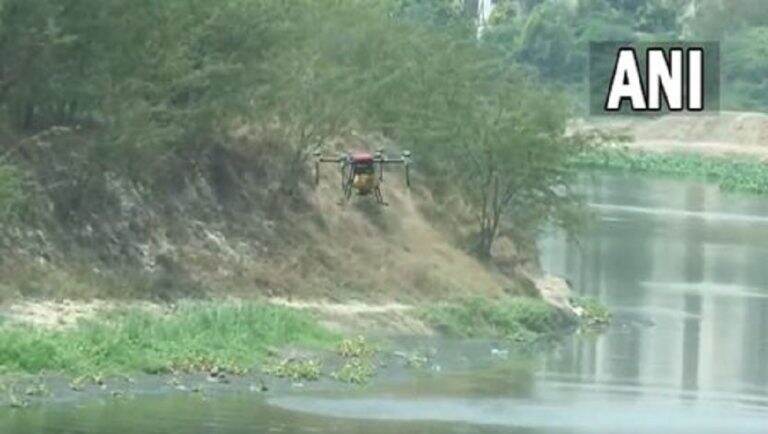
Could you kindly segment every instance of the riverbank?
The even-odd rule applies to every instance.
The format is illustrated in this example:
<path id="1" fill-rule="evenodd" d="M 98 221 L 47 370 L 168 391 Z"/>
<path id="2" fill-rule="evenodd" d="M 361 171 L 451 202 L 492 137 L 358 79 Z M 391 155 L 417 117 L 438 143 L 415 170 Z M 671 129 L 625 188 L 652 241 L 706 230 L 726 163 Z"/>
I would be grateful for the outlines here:
<path id="1" fill-rule="evenodd" d="M 717 183 L 724 191 L 757 194 L 768 194 L 768 115 L 762 113 L 740 112 L 722 112 L 713 114 L 683 115 L 678 114 L 653 117 L 594 118 L 573 120 L 569 128 L 573 131 L 600 131 L 618 139 L 613 143 L 590 149 L 571 160 L 571 167 L 578 169 L 621 171 L 702 180 Z"/>
<path id="2" fill-rule="evenodd" d="M 143 383 L 182 385 L 184 379 L 217 383 L 261 383 L 266 378 L 282 378 L 291 383 L 324 380 L 361 384 L 368 382 L 394 353 L 407 365 L 424 365 L 429 361 L 426 353 L 385 350 L 384 338 L 347 337 L 325 325 L 330 317 L 343 321 L 343 316 L 328 314 L 329 309 L 312 309 L 310 304 L 301 309 L 265 302 L 220 301 L 216 302 L 183 302 L 175 306 L 102 309 L 74 324 L 53 326 L 26 324 L 12 320 L 0 327 L 0 397 L 0 405 L 23 406 L 35 400 L 46 400 L 65 389 L 68 393 L 92 389 L 122 395 L 135 378 L 144 378 Z M 385 313 L 395 310 L 412 323 L 421 322 L 425 335 L 443 335 L 458 338 L 496 339 L 502 347 L 524 350 L 573 330 L 580 320 L 566 321 L 562 313 L 542 300 L 519 297 L 510 297 L 498 300 L 475 299 L 431 306 L 383 307 L 376 312 Z M 594 326 L 592 314 L 584 314 L 581 324 Z M 361 334 L 374 333 L 375 323 L 368 329 L 358 328 Z M 371 309 L 362 309 L 357 305 L 360 315 L 369 314 Z"/>
<path id="3" fill-rule="evenodd" d="M 571 161 L 571 166 L 580 169 L 624 171 L 638 173 L 704 180 L 716 183 L 725 191 L 758 194 L 768 194 L 768 165 L 753 158 L 735 156 L 730 158 L 679 151 L 675 153 L 654 152 L 630 146 L 620 146 L 600 147 L 584 152 Z"/>

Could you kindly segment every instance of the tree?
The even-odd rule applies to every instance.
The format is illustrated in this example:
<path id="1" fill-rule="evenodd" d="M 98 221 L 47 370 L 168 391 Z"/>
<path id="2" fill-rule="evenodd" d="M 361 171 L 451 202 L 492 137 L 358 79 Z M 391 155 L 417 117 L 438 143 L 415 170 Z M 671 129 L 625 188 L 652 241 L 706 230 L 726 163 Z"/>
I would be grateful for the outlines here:
<path id="1" fill-rule="evenodd" d="M 723 90 L 725 103 L 731 108 L 751 110 L 768 110 L 768 81 L 765 76 L 768 71 L 768 27 L 751 27 L 737 32 L 725 40 L 722 50 Z"/>
<path id="2" fill-rule="evenodd" d="M 420 167 L 434 177 L 434 184 L 455 185 L 464 200 L 469 204 L 476 219 L 477 235 L 473 249 L 480 257 L 487 258 L 501 229 L 512 229 L 519 237 L 528 236 L 546 220 L 564 223 L 567 210 L 576 203 L 567 186 L 571 175 L 564 163 L 578 149 L 567 140 L 564 133 L 568 110 L 567 102 L 558 95 L 545 89 L 538 81 L 507 62 L 495 52 L 470 41 L 425 35 L 404 54 L 410 57 L 396 73 L 399 79 L 374 102 L 386 110 L 388 104 L 396 104 L 399 109 L 389 122 L 403 146 L 413 147 L 419 156 Z"/>

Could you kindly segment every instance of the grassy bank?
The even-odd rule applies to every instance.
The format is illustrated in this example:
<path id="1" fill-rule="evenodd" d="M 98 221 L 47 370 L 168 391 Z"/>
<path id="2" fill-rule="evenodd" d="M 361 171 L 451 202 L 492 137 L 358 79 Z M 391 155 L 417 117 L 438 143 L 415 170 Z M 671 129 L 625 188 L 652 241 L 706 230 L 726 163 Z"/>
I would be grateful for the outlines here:
<path id="1" fill-rule="evenodd" d="M 542 300 L 525 297 L 513 297 L 501 299 L 488 299 L 479 297 L 448 303 L 443 303 L 422 309 L 421 317 L 438 330 L 448 335 L 463 337 L 496 337 L 522 343 L 532 343 L 542 338 L 555 335 L 562 327 L 562 319 L 555 309 Z"/>
<path id="2" fill-rule="evenodd" d="M 164 315 L 133 310 L 117 312 L 81 323 L 75 327 L 61 330 L 49 330 L 27 327 L 7 327 L 0 329 L 0 368 L 7 373 L 24 373 L 59 372 L 72 375 L 104 374 L 142 371 L 152 373 L 179 371 L 201 371 L 216 368 L 234 373 L 243 372 L 261 360 L 275 347 L 294 345 L 306 347 L 329 347 L 340 340 L 337 336 L 325 330 L 307 314 L 279 307 L 256 304 L 234 305 L 188 304 L 177 308 L 174 312 Z"/>
<path id="3" fill-rule="evenodd" d="M 238 375 L 252 371 L 299 380 L 316 380 L 323 374 L 323 360 L 304 357 L 281 357 L 283 347 L 324 351 L 338 367 L 330 376 L 344 382 L 364 383 L 374 374 L 376 347 L 361 337 L 346 340 L 324 328 L 308 312 L 282 307 L 255 303 L 189 302 L 163 313 L 147 309 L 117 310 L 98 314 L 73 326 L 56 329 L 28 325 L 8 324 L 0 327 L 0 374 L 57 374 L 84 379 L 142 372 L 153 374 L 207 372 L 220 372 Z M 425 306 L 416 311 L 420 318 L 442 334 L 459 337 L 501 338 L 526 346 L 561 333 L 568 322 L 563 314 L 542 300 L 525 297 L 487 298 L 477 297 Z M 611 317 L 599 304 L 593 303 L 584 311 L 597 312 L 595 323 L 606 323 Z"/>
<path id="4" fill-rule="evenodd" d="M 717 183 L 723 190 L 728 191 L 761 194 L 768 194 L 768 165 L 754 159 L 713 157 L 690 154 L 670 154 L 646 152 L 624 148 L 598 148 L 582 154 L 571 161 L 571 166 L 577 168 L 618 170 L 678 177 L 686 177 L 703 179 Z"/>

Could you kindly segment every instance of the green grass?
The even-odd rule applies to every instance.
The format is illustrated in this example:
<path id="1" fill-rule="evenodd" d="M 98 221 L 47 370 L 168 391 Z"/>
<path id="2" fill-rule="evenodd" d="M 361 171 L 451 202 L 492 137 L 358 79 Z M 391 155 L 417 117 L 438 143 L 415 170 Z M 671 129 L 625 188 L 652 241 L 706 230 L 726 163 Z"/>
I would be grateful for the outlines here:
<path id="1" fill-rule="evenodd" d="M 557 332 L 559 323 L 555 310 L 545 302 L 539 299 L 526 297 L 511 297 L 502 299 L 472 298 L 451 303 L 444 303 L 423 309 L 421 315 L 429 324 L 449 335 L 461 337 L 496 337 L 505 338 L 520 342 L 534 342 L 540 338 L 553 335 Z"/>
<path id="2" fill-rule="evenodd" d="M 626 148 L 598 148 L 579 155 L 571 163 L 572 167 L 579 168 L 620 170 L 632 172 L 655 174 L 679 177 L 690 177 L 709 180 L 718 183 L 721 189 L 727 191 L 760 194 L 768 194 L 768 166 L 755 159 L 740 159 L 705 156 L 690 154 L 674 154 L 654 153 L 631 150 Z"/>
<path id="3" fill-rule="evenodd" d="M 340 341 L 339 337 L 322 328 L 307 314 L 279 307 L 256 304 L 224 304 L 196 303 L 182 305 L 171 314 L 161 315 L 137 311 L 116 312 L 104 317 L 80 323 L 76 328 L 61 330 L 44 330 L 27 327 L 5 327 L 0 330 L 0 370 L 10 373 L 22 373 L 59 372 L 74 375 L 84 375 L 96 373 L 124 373 L 142 371 L 150 373 L 203 371 L 216 367 L 221 370 L 236 373 L 244 372 L 263 359 L 270 349 L 286 345 L 296 345 L 310 347 L 330 347 Z"/>

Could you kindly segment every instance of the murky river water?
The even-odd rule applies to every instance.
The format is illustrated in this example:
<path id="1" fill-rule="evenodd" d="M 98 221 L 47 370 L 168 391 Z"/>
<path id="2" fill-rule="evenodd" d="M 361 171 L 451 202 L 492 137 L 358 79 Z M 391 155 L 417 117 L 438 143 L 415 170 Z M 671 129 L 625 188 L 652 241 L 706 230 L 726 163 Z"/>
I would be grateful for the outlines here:
<path id="1" fill-rule="evenodd" d="M 577 289 L 605 301 L 616 313 L 615 326 L 599 337 L 575 336 L 537 361 L 500 360 L 490 354 L 489 344 L 440 347 L 458 366 L 431 373 L 357 389 L 263 395 L 244 392 L 207 396 L 177 394 L 139 397 L 131 400 L 101 400 L 79 404 L 57 404 L 15 412 L 0 412 L 0 433 L 362 433 L 605 433 L 707 433 L 730 434 L 768 433 L 768 199 L 756 197 L 723 196 L 714 187 L 698 183 L 609 175 L 584 179 L 584 187 L 597 221 L 578 245 L 553 234 L 542 240 L 544 269 L 568 277 Z"/>

